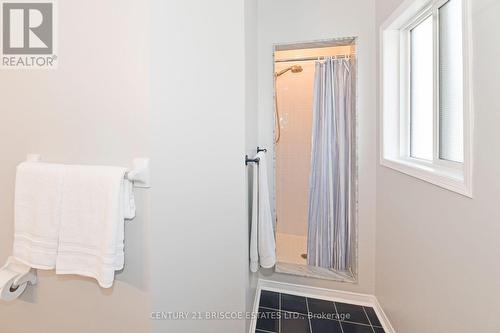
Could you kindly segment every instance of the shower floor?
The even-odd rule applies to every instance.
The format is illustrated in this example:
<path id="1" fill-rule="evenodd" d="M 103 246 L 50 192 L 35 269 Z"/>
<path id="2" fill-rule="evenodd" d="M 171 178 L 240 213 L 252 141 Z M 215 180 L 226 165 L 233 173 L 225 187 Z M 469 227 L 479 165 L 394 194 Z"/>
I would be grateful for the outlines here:
<path id="1" fill-rule="evenodd" d="M 306 259 L 302 256 L 307 253 L 307 237 L 289 234 L 281 233 L 277 232 L 276 237 L 277 261 L 283 263 L 288 263 L 302 265 L 306 265 L 307 263 Z"/>
<path id="2" fill-rule="evenodd" d="M 369 307 L 299 296 L 262 290 L 260 298 L 259 311 L 256 333 L 369 333 L 385 333 L 385 332 L 373 308 Z"/>

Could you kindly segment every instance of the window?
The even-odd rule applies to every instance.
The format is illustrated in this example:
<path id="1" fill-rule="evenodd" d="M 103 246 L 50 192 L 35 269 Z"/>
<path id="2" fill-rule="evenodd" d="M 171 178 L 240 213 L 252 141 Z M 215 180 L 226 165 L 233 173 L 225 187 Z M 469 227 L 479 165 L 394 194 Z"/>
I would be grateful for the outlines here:
<path id="1" fill-rule="evenodd" d="M 432 135 L 433 127 L 433 72 L 433 25 L 432 16 L 430 16 L 409 31 L 410 37 L 410 106 L 409 110 L 410 116 L 410 157 L 428 160 L 433 160 L 433 139 Z"/>
<path id="2" fill-rule="evenodd" d="M 381 33 L 382 47 L 382 61 L 381 164 L 465 195 L 471 196 L 472 121 L 468 77 L 468 0 L 416 0 L 411 4 L 407 2 L 394 13 L 382 27 Z"/>
<path id="3" fill-rule="evenodd" d="M 442 159 L 462 163 L 463 161 L 463 76 L 462 35 L 462 25 L 460 1 L 455 0 L 451 0 L 439 8 L 439 101 L 439 157 Z"/>

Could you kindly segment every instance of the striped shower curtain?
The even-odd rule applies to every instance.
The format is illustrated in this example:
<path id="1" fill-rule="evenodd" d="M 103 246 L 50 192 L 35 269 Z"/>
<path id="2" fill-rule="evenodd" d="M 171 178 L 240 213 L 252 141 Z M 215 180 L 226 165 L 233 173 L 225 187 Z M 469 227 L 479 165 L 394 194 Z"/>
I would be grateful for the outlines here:
<path id="1" fill-rule="evenodd" d="M 355 159 L 354 72 L 353 60 L 345 59 L 329 59 L 316 62 L 315 75 L 310 183 L 309 187 L 307 260 L 309 265 L 341 271 L 348 271 L 351 267 L 351 222 L 355 216 L 355 195 L 354 191 Z"/>

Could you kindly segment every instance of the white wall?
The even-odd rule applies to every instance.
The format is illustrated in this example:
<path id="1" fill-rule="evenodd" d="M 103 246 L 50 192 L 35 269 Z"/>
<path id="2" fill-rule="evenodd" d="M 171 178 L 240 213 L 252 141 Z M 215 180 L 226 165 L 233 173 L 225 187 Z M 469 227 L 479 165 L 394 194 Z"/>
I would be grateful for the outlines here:
<path id="1" fill-rule="evenodd" d="M 133 157 L 150 156 L 149 140 L 148 23 L 148 4 L 130 0 L 84 1 L 58 1 L 59 21 L 59 68 L 55 70 L 2 70 L 0 74 L 1 107 L 0 136 L 1 163 L 0 168 L 0 261 L 2 265 L 11 253 L 13 229 L 13 202 L 15 167 L 30 152 L 40 153 L 45 161 L 129 166 Z M 36 332 L 143 332 L 149 329 L 149 264 L 147 244 L 149 237 L 149 200 L 147 191 L 137 191 L 138 217 L 126 225 L 126 269 L 117 275 L 114 287 L 109 290 L 100 289 L 94 280 L 75 276 L 57 276 L 52 272 L 40 272 L 38 285 L 27 290 L 18 301 L 10 303 L 0 302 L 0 331 L 21 333 Z"/>
<path id="2" fill-rule="evenodd" d="M 30 152 L 39 152 L 46 161 L 74 163 L 129 165 L 133 157 L 151 156 L 153 165 L 153 188 L 138 192 L 138 217 L 126 227 L 126 269 L 119 274 L 113 290 L 101 290 L 93 280 L 74 276 L 55 276 L 53 272 L 41 272 L 39 285 L 28 290 L 18 302 L 0 304 L 1 331 L 21 333 L 37 331 L 50 332 L 209 332 L 243 332 L 249 321 L 150 321 L 150 311 L 244 311 L 253 301 L 255 277 L 248 274 L 248 232 L 246 170 L 243 161 L 246 147 L 256 143 L 256 98 L 255 55 L 247 60 L 244 53 L 256 43 L 256 3 L 230 0 L 202 1 L 85 1 L 68 0 L 59 3 L 59 69 L 52 71 L 2 71 L 0 78 L 2 97 L 0 192 L 0 260 L 4 261 L 11 252 L 13 225 L 13 198 L 15 167 Z"/>
<path id="3" fill-rule="evenodd" d="M 151 67 L 153 150 L 154 171 L 152 195 L 152 230 L 151 234 L 153 311 L 245 311 L 248 292 L 248 223 L 246 202 L 245 131 L 245 107 L 249 105 L 245 99 L 245 4 L 243 0 L 222 0 L 208 1 L 200 0 L 178 1 L 152 0 L 152 60 Z M 156 321 L 153 329 L 157 332 L 244 332 L 246 321 L 190 320 Z"/>
<path id="4" fill-rule="evenodd" d="M 269 149 L 272 155 L 273 137 L 273 44 L 295 42 L 302 42 L 353 36 L 359 37 L 358 53 L 359 65 L 358 83 L 359 143 L 359 284 L 351 284 L 337 283 L 325 280 L 309 279 L 263 271 L 262 277 L 286 282 L 315 285 L 328 288 L 374 293 L 375 196 L 376 131 L 375 84 L 375 72 L 376 68 L 374 22 L 374 0 L 335 1 L 317 0 L 297 0 L 292 2 L 287 0 L 258 0 L 259 38 L 259 144 Z M 271 162 L 269 167 L 272 172 Z"/>
<path id="5" fill-rule="evenodd" d="M 472 81 L 474 93 L 475 126 L 473 190 L 474 198 L 470 199 L 386 168 L 379 166 L 377 172 L 377 231 L 376 264 L 376 294 L 397 331 L 406 333 L 479 332 L 496 332 L 500 326 L 499 308 L 500 277 L 500 213 L 497 208 L 500 195 L 500 153 L 498 125 L 500 121 L 498 90 L 500 42 L 499 28 L 500 2 L 496 0 L 471 0 L 472 9 L 473 51 Z M 382 23 L 401 1 L 377 1 L 377 24 Z"/>

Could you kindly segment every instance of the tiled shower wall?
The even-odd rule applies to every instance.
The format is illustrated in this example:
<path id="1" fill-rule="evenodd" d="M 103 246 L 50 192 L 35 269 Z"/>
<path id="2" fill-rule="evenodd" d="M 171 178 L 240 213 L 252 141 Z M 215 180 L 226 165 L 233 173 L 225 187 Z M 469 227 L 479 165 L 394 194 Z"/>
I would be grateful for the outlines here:
<path id="1" fill-rule="evenodd" d="M 307 237 L 307 221 L 308 189 L 310 166 L 312 119 L 313 87 L 314 79 L 314 61 L 292 63 L 277 63 L 276 72 L 292 65 L 299 65 L 303 67 L 303 71 L 299 73 L 288 72 L 280 76 L 277 80 L 278 105 L 281 119 L 281 137 L 276 149 L 276 168 L 277 232 L 281 233 Z"/>

